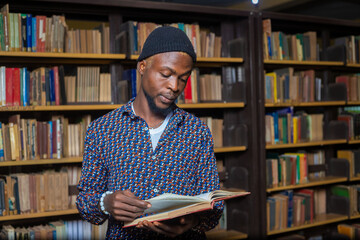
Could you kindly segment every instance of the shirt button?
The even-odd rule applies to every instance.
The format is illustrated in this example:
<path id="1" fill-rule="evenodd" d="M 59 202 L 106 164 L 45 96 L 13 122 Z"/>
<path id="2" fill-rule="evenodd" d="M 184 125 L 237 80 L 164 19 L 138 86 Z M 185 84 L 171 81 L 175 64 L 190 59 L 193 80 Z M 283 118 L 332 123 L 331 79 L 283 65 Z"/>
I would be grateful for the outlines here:
<path id="1" fill-rule="evenodd" d="M 155 160 L 156 158 L 156 156 L 152 156 L 152 159 Z"/>
<path id="2" fill-rule="evenodd" d="M 154 190 L 155 194 L 156 193 L 159 191 L 156 187 Z"/>
<path id="3" fill-rule="evenodd" d="M 145 130 L 148 130 L 148 127 L 145 127 Z"/>

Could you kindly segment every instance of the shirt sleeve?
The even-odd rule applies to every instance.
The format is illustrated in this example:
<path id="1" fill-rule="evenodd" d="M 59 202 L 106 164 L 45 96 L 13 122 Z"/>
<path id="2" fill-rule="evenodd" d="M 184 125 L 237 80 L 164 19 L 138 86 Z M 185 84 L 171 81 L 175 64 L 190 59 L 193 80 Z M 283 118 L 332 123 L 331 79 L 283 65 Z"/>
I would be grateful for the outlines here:
<path id="1" fill-rule="evenodd" d="M 212 137 L 209 128 L 205 127 L 201 153 L 198 171 L 198 177 L 197 184 L 198 194 L 204 193 L 220 189 L 219 177 L 216 164 L 216 160 L 214 152 L 214 146 Z M 214 204 L 214 208 L 210 211 L 205 212 L 200 214 L 200 220 L 199 224 L 192 230 L 199 231 L 207 231 L 213 228 L 217 225 L 220 218 L 222 214 L 224 206 L 223 201 L 219 201 Z"/>
<path id="2" fill-rule="evenodd" d="M 84 149 L 82 171 L 80 179 L 78 186 L 79 193 L 76 200 L 76 205 L 82 218 L 94 224 L 101 224 L 107 219 L 107 215 L 101 212 L 98 206 L 102 193 L 106 192 L 107 180 L 106 176 L 107 174 L 107 170 L 104 164 L 104 162 L 101 156 L 100 149 L 101 149 L 99 141 L 99 130 L 93 121 L 88 128 L 86 134 L 84 145 Z"/>

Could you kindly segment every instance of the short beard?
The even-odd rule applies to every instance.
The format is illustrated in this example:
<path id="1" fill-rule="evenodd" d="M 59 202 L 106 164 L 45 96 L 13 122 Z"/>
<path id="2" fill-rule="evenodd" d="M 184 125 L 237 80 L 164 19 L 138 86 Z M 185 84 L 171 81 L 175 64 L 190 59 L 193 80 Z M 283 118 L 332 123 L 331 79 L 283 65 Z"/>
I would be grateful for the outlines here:
<path id="1" fill-rule="evenodd" d="M 174 103 L 172 103 L 169 107 L 164 109 L 157 107 L 155 103 L 154 98 L 153 98 L 143 89 L 144 94 L 146 98 L 150 109 L 153 113 L 158 114 L 159 114 L 165 117 L 172 112 L 174 107 Z"/>

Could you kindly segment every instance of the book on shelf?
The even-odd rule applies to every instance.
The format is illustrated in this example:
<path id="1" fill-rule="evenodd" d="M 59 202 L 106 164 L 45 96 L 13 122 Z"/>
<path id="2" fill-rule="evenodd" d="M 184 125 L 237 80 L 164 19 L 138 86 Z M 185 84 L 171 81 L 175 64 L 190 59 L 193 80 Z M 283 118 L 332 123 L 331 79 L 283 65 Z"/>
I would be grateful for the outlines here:
<path id="1" fill-rule="evenodd" d="M 287 190 L 268 196 L 266 205 L 267 211 L 267 231 L 279 230 L 302 225 L 306 223 L 312 223 L 315 219 L 317 215 L 326 214 L 326 189 L 301 189 L 296 191 L 294 190 Z"/>
<path id="2" fill-rule="evenodd" d="M 10 225 L 4 225 L 0 233 L 0 239 L 39 239 L 41 238 L 46 239 L 77 239 L 75 238 L 84 239 L 96 239 L 103 240 L 106 238 L 107 222 L 101 225 L 94 225 L 88 222 L 81 220 L 70 220 L 66 221 L 59 220 L 55 221 L 52 221 L 45 224 L 28 227 L 22 227 Z"/>
<path id="3" fill-rule="evenodd" d="M 209 210 L 213 208 L 215 202 L 222 200 L 226 200 L 232 198 L 245 196 L 251 193 L 244 191 L 234 191 L 216 190 L 214 191 L 194 196 L 187 196 L 169 193 L 165 193 L 156 197 L 147 200 L 152 206 L 143 213 L 148 214 L 153 214 L 151 215 L 138 218 L 131 222 L 125 222 L 124 227 L 136 226 L 139 222 L 146 220 L 151 222 L 158 221 L 162 221 L 167 220 L 186 215 L 198 212 Z"/>
<path id="4" fill-rule="evenodd" d="M 115 39 L 116 53 L 124 53 L 128 55 L 128 56 L 140 54 L 143 45 L 148 35 L 156 28 L 163 25 L 159 24 L 150 22 L 128 21 L 120 25 L 120 32 L 116 35 Z M 186 33 L 190 40 L 198 57 L 221 57 L 221 50 L 222 46 L 221 43 L 222 39 L 221 36 L 216 36 L 214 32 L 212 32 L 205 28 L 200 28 L 199 24 L 173 23 L 168 24 L 163 24 L 178 28 L 182 30 Z"/>
<path id="5" fill-rule="evenodd" d="M 302 33 L 291 34 L 287 34 L 281 31 L 272 31 L 271 19 L 264 19 L 262 23 L 263 31 L 263 35 L 264 57 L 265 60 L 285 60 L 308 61 L 314 61 L 319 60 L 319 56 L 320 54 L 317 42 L 317 33 L 314 31 L 310 31 Z"/>

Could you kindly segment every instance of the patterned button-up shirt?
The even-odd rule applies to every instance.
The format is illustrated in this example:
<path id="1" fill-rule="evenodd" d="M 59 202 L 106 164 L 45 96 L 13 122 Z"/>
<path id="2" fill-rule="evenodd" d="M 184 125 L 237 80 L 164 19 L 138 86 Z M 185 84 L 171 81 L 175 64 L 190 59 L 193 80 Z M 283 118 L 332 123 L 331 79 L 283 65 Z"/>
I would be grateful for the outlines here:
<path id="1" fill-rule="evenodd" d="M 145 200 L 164 193 L 174 193 L 184 195 L 196 195 L 219 189 L 219 181 L 213 147 L 213 140 L 208 127 L 198 118 L 179 108 L 174 108 L 174 113 L 169 122 L 154 151 L 153 152 L 148 126 L 144 120 L 134 114 L 131 108 L 131 101 L 120 108 L 110 112 L 95 120 L 89 125 L 86 136 L 81 178 L 78 186 L 79 192 L 77 199 L 77 207 L 82 217 L 94 224 L 101 224 L 108 218 L 98 207 L 99 200 L 105 191 L 130 190 L 140 199 Z M 122 228 L 122 223 L 110 217 L 108 225 L 107 238 L 112 239 L 167 239 L 166 237 L 147 230 L 133 227 Z M 224 205 L 220 202 L 214 205 L 214 209 L 203 214 L 199 226 L 185 233 L 176 239 L 205 239 L 204 231 L 208 230 L 216 226 Z"/>

